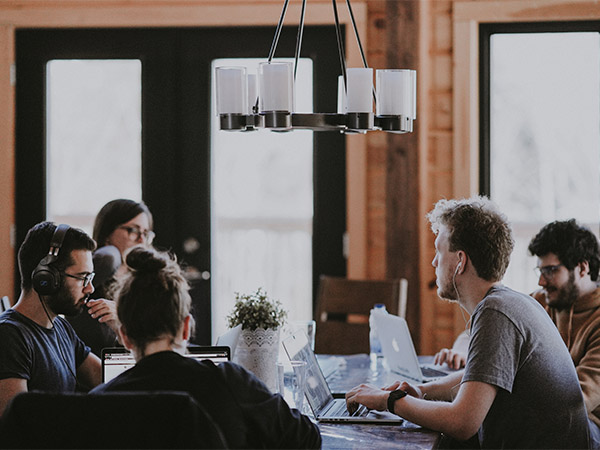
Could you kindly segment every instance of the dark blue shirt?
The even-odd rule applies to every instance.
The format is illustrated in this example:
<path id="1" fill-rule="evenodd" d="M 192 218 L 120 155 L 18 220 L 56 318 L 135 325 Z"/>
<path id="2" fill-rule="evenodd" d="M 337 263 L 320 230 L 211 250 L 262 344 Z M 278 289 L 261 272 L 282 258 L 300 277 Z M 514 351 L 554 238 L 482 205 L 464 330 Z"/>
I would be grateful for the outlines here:
<path id="1" fill-rule="evenodd" d="M 10 309 L 0 315 L 0 379 L 15 378 L 27 380 L 28 390 L 37 390 L 55 392 L 74 392 L 76 385 L 75 373 L 77 369 L 89 354 L 90 350 L 78 337 L 67 321 L 60 317 L 55 318 L 53 328 L 47 329 L 21 314 Z"/>

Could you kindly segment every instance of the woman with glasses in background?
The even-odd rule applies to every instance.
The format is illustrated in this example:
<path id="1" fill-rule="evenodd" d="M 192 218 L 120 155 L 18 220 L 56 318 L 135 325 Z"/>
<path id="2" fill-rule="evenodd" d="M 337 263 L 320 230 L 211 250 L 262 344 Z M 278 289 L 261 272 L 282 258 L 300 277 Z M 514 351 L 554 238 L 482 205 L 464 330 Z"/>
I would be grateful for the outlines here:
<path id="1" fill-rule="evenodd" d="M 134 246 L 151 246 L 154 236 L 152 215 L 145 203 L 127 199 L 117 199 L 109 202 L 102 207 L 96 217 L 93 230 L 93 237 L 98 247 L 93 256 L 95 276 L 93 283 L 95 288 L 92 299 L 106 298 L 111 299 L 110 287 L 116 278 L 126 272 L 126 267 L 123 263 L 127 253 Z M 118 344 L 117 336 L 104 322 L 103 317 L 95 317 L 93 308 L 95 300 L 89 300 L 88 305 L 88 311 L 68 319 L 80 338 L 100 357 L 102 348 L 113 347 Z"/>

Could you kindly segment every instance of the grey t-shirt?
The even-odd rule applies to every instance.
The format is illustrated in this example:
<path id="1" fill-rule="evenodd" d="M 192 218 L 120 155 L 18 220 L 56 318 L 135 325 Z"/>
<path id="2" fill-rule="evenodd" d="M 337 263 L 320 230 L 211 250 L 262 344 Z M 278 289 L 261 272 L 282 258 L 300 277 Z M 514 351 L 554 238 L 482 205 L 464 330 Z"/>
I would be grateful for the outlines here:
<path id="1" fill-rule="evenodd" d="M 582 395 L 574 365 L 567 349 L 556 328 L 543 308 L 532 298 L 503 286 L 496 286 L 491 289 L 475 309 L 472 316 L 471 337 L 463 382 L 479 381 L 499 387 L 498 393 L 479 431 L 479 440 L 482 448 L 588 448 L 588 422 Z"/>

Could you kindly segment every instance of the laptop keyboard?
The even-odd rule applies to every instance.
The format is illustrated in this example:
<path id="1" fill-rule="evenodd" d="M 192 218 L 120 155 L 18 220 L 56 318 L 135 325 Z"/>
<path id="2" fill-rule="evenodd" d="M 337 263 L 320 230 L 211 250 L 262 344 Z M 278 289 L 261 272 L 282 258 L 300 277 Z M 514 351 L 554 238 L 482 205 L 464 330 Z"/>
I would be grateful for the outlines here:
<path id="1" fill-rule="evenodd" d="M 361 417 L 368 414 L 368 409 L 364 405 L 360 405 L 358 409 L 351 415 L 348 411 L 345 402 L 338 402 L 327 415 L 330 417 Z"/>
<path id="2" fill-rule="evenodd" d="M 421 366 L 421 370 L 424 377 L 430 378 L 435 377 L 442 377 L 448 375 L 448 373 L 443 371 L 432 368 L 431 367 Z"/>

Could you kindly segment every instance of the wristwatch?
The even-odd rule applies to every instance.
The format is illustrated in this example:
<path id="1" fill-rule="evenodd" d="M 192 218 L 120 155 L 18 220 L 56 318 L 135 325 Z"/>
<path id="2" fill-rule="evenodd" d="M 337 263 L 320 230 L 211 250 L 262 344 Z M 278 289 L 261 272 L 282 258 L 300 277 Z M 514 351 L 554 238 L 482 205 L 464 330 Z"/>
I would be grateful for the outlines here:
<path id="1" fill-rule="evenodd" d="M 399 389 L 398 390 L 392 391 L 389 395 L 387 402 L 387 407 L 388 411 L 394 413 L 394 405 L 397 400 L 402 398 L 406 396 L 408 392 Z"/>

